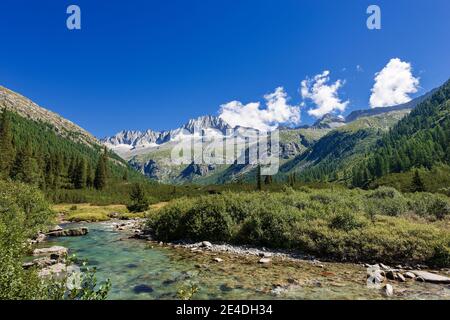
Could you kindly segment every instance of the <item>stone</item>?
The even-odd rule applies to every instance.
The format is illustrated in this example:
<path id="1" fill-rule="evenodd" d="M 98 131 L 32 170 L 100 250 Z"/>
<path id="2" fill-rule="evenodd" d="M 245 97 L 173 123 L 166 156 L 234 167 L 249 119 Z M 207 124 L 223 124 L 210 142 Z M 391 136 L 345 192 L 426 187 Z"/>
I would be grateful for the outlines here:
<path id="1" fill-rule="evenodd" d="M 264 258 L 268 258 L 272 257 L 272 254 L 267 252 L 261 252 L 257 255 L 259 255 L 259 257 Z"/>
<path id="2" fill-rule="evenodd" d="M 450 278 L 445 276 L 440 275 L 431 273 L 426 271 L 420 271 L 414 270 L 416 271 L 412 271 L 417 277 L 426 282 L 441 284 L 450 284 Z"/>
<path id="3" fill-rule="evenodd" d="M 80 228 L 72 229 L 55 231 L 49 232 L 46 235 L 50 237 L 56 237 L 75 236 L 82 236 L 87 234 L 88 232 L 88 228 L 84 227 L 82 227 Z"/>
<path id="4" fill-rule="evenodd" d="M 57 276 L 59 276 L 67 272 L 67 268 L 66 264 L 62 263 L 58 263 L 47 267 L 40 270 L 38 274 L 40 277 Z"/>
<path id="5" fill-rule="evenodd" d="M 223 259 L 217 257 L 213 259 L 214 261 L 219 263 L 223 262 Z"/>
<path id="6" fill-rule="evenodd" d="M 208 248 L 212 247 L 212 246 L 211 242 L 208 241 L 204 241 L 201 243 L 201 247 Z"/>
<path id="7" fill-rule="evenodd" d="M 272 260 L 269 258 L 261 258 L 258 262 L 258 263 L 263 264 L 269 264 Z"/>
<path id="8" fill-rule="evenodd" d="M 35 265 L 34 262 L 26 262 L 22 264 L 23 269 L 27 270 L 28 269 L 29 269 Z"/>
<path id="9" fill-rule="evenodd" d="M 415 279 L 416 277 L 417 276 L 413 273 L 411 272 L 407 272 L 403 274 L 404 277 L 410 279 Z"/>
<path id="10" fill-rule="evenodd" d="M 389 297 L 394 295 L 394 290 L 392 285 L 388 284 L 387 283 L 384 287 L 384 291 L 385 295 Z"/>
<path id="11" fill-rule="evenodd" d="M 399 281 L 402 282 L 406 282 L 406 280 L 404 276 L 400 273 L 398 273 L 396 274 Z"/>
<path id="12" fill-rule="evenodd" d="M 379 263 L 380 268 L 384 270 L 387 270 L 385 271 L 392 269 L 390 267 L 381 263 Z"/>
<path id="13" fill-rule="evenodd" d="M 57 225 L 56 225 L 52 227 L 47 231 L 49 232 L 62 231 L 63 229 L 61 226 Z"/>
<path id="14" fill-rule="evenodd" d="M 53 259 L 50 255 L 50 259 L 49 257 L 46 257 L 40 258 L 33 260 L 34 265 L 38 266 L 36 267 L 42 268 L 50 266 L 58 263 L 58 261 L 57 259 Z"/>
<path id="15" fill-rule="evenodd" d="M 138 285 L 133 288 L 133 291 L 138 294 L 143 293 L 150 293 L 154 291 L 152 287 L 144 284 L 140 284 L 142 285 Z"/>
<path id="16" fill-rule="evenodd" d="M 62 257 L 67 256 L 68 252 L 68 249 L 64 247 L 60 246 L 53 246 L 49 248 L 42 248 L 36 249 L 33 251 L 33 255 L 37 256 L 40 255 L 56 255 L 54 256 Z"/>
<path id="17" fill-rule="evenodd" d="M 397 272 L 396 274 L 394 271 L 390 270 L 391 271 L 387 271 L 386 275 L 386 279 L 387 278 L 390 280 L 397 280 L 398 278 Z"/>

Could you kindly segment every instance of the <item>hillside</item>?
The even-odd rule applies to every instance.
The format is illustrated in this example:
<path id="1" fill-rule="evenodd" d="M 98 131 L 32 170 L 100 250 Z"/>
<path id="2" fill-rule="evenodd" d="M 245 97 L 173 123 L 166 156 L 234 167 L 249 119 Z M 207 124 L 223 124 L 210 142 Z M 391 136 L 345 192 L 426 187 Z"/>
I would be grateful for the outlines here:
<path id="1" fill-rule="evenodd" d="M 98 140 L 88 132 L 83 129 L 72 122 L 62 117 L 55 113 L 41 107 L 29 99 L 0 85 L 0 110 L 6 109 L 23 117 L 24 118 L 37 122 L 41 122 L 50 125 L 57 134 L 74 142 L 78 142 L 93 146 L 101 146 Z"/>
<path id="2" fill-rule="evenodd" d="M 356 170 L 353 185 L 358 186 L 365 186 L 387 174 L 407 172 L 415 168 L 425 168 L 429 170 L 438 165 L 448 165 L 450 161 L 450 79 L 424 101 L 419 104 L 409 115 L 400 121 L 387 133 L 383 137 L 366 157 Z"/>
<path id="3" fill-rule="evenodd" d="M 67 197 L 71 201 L 70 194 L 77 191 L 77 197 L 80 198 L 80 191 L 97 188 L 96 181 L 100 163 L 104 160 L 105 168 L 105 177 L 108 181 L 107 185 L 121 183 L 125 177 L 129 180 L 144 180 L 142 176 L 131 168 L 123 159 L 111 152 L 104 153 L 104 147 L 90 134 L 73 123 L 39 106 L 28 99 L 1 86 L 0 115 L 0 178 L 13 180 L 35 185 L 46 192 L 52 200 L 59 201 L 61 197 Z"/>

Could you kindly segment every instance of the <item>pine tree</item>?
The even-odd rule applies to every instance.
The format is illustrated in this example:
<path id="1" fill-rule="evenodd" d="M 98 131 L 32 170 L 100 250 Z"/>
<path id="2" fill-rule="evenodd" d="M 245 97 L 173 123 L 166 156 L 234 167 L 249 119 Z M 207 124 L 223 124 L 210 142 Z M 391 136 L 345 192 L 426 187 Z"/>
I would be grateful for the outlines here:
<path id="1" fill-rule="evenodd" d="M 412 181 L 411 188 L 412 192 L 424 192 L 426 189 L 424 184 L 421 178 L 418 170 L 416 168 Z"/>
<path id="2" fill-rule="evenodd" d="M 74 172 L 74 176 L 73 183 L 75 188 L 78 189 L 82 189 L 86 187 L 86 179 L 87 173 L 86 164 L 86 160 L 83 158 L 78 161 L 78 162 L 75 167 Z"/>
<path id="3" fill-rule="evenodd" d="M 262 184 L 261 171 L 261 167 L 259 164 L 257 167 L 256 173 L 257 177 L 256 175 L 257 185 L 257 190 L 260 191 L 262 190 Z"/>
<path id="4" fill-rule="evenodd" d="M 94 186 L 97 190 L 101 190 L 106 186 L 107 180 L 107 157 L 108 157 L 106 148 L 105 148 L 104 152 L 99 158 L 95 174 L 94 182 Z"/>
<path id="5" fill-rule="evenodd" d="M 92 188 L 94 185 L 93 171 L 92 166 L 90 162 L 87 163 L 86 174 L 86 187 L 88 188 Z"/>
<path id="6" fill-rule="evenodd" d="M 136 183 L 132 185 L 132 186 L 130 194 L 130 198 L 131 202 L 127 207 L 130 212 L 142 212 L 147 210 L 149 206 L 149 202 L 143 185 L 139 183 Z"/>
<path id="7" fill-rule="evenodd" d="M 13 138 L 11 128 L 11 122 L 9 112 L 5 110 L 2 113 L 0 120 L 0 179 L 6 179 L 10 176 L 12 167 L 14 162 L 15 153 L 13 143 Z"/>
<path id="8" fill-rule="evenodd" d="M 39 169 L 38 164 L 35 158 L 34 159 L 30 141 L 28 140 L 25 145 L 18 153 L 12 171 L 12 175 L 14 179 L 28 184 L 37 184 L 39 181 Z"/>
<path id="9" fill-rule="evenodd" d="M 128 181 L 128 170 L 125 170 L 123 175 L 122 178 L 123 181 Z"/>

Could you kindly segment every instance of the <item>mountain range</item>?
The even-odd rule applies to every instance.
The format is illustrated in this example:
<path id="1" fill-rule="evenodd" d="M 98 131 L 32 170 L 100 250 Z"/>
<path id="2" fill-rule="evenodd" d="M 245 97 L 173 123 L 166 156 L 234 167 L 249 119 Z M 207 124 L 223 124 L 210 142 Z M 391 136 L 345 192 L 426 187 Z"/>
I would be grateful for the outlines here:
<path id="1" fill-rule="evenodd" d="M 193 137 L 194 132 L 201 132 L 204 136 L 212 135 L 225 137 L 227 130 L 238 131 L 239 127 L 233 128 L 219 117 L 208 115 L 189 120 L 186 124 L 173 130 L 159 132 L 151 130 L 142 131 L 124 130 L 111 137 L 103 138 L 101 142 L 129 162 L 131 166 L 150 178 L 165 183 L 183 183 L 187 182 L 206 183 L 224 183 L 239 180 L 246 180 L 253 176 L 251 173 L 255 168 L 251 165 L 230 164 L 226 165 L 206 165 L 190 163 L 185 165 L 173 164 L 170 158 L 170 151 L 180 140 Z M 390 107 L 369 109 L 354 111 L 345 117 L 327 114 L 311 125 L 306 125 L 294 128 L 279 126 L 281 166 L 280 177 L 293 170 L 298 171 L 298 166 L 304 169 L 319 165 L 322 161 L 329 160 L 324 153 L 326 148 L 330 148 L 334 151 L 338 150 L 342 141 L 346 141 L 358 131 L 358 144 L 352 152 L 358 153 L 362 151 L 362 145 L 368 147 L 374 143 L 382 132 L 385 132 L 405 116 L 418 104 L 432 94 L 428 93 L 405 104 Z M 323 150 L 319 155 L 317 149 Z M 364 140 L 361 145 L 359 140 Z"/>
<path id="2" fill-rule="evenodd" d="M 189 120 L 181 127 L 165 131 L 148 130 L 144 131 L 124 130 L 111 137 L 98 140 L 91 134 L 72 122 L 40 106 L 19 94 L 0 86 L 0 110 L 6 109 L 16 114 L 15 127 L 18 145 L 23 140 L 32 140 L 35 145 L 35 150 L 44 150 L 48 158 L 63 152 L 67 168 L 76 159 L 85 158 L 89 166 L 94 166 L 104 146 L 111 150 L 109 156 L 112 160 L 112 171 L 117 178 L 125 171 L 135 169 L 134 177 L 139 172 L 154 181 L 172 184 L 194 183 L 203 184 L 219 184 L 240 181 L 251 181 L 255 179 L 256 165 L 232 163 L 222 164 L 199 164 L 193 163 L 179 164 L 171 162 L 171 153 L 174 146 L 186 139 L 202 139 L 206 137 L 215 137 L 220 139 L 230 135 L 237 136 L 246 128 L 232 127 L 219 117 L 208 115 Z M 390 169 L 384 169 L 380 172 L 389 173 L 391 169 L 410 168 L 413 163 L 433 164 L 436 159 L 445 162 L 445 158 L 441 155 L 445 147 L 431 147 L 439 144 L 432 142 L 423 142 L 430 136 L 443 134 L 434 132 L 434 127 L 441 125 L 445 131 L 449 114 L 438 110 L 448 110 L 447 98 L 449 83 L 407 103 L 390 107 L 358 110 L 352 112 L 346 117 L 327 114 L 313 124 L 296 127 L 279 126 L 280 148 L 280 171 L 273 179 L 285 180 L 288 175 L 295 174 L 305 181 L 339 181 L 351 185 L 356 173 L 367 176 L 374 173 L 379 161 L 377 153 L 382 154 L 383 143 L 390 146 L 385 137 L 407 120 L 412 126 L 421 121 L 428 125 L 420 143 L 425 144 L 423 149 L 433 154 L 431 158 L 421 154 L 421 159 L 411 158 L 405 150 L 401 155 L 392 155 L 395 151 L 383 155 L 390 163 Z M 429 105 L 430 101 L 436 102 L 426 116 L 416 116 L 418 111 Z M 402 164 L 398 164 L 391 157 L 403 157 Z M 39 161 L 45 171 L 45 158 Z M 367 168 L 367 173 L 360 173 L 362 167 Z M 408 135 L 414 136 L 416 132 L 408 132 Z M 427 124 L 426 119 L 435 119 Z M 440 140 L 446 141 L 445 134 Z M 381 177 L 378 172 L 374 178 Z M 428 158 L 426 163 L 422 158 Z M 395 147 L 401 149 L 401 145 Z"/>

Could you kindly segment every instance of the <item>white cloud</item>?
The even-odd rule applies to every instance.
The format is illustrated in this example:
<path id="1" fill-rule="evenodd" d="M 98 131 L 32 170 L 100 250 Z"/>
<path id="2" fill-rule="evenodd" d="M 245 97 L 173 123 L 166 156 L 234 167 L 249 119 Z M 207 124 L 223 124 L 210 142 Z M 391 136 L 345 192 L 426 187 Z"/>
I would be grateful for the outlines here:
<path id="1" fill-rule="evenodd" d="M 281 124 L 296 124 L 300 122 L 300 110 L 299 106 L 292 106 L 287 103 L 288 98 L 287 94 L 282 87 L 278 87 L 274 92 L 264 96 L 266 107 L 265 109 L 260 109 L 261 105 L 259 102 L 255 102 L 244 104 L 238 101 L 232 101 L 221 106 L 218 116 L 233 127 L 240 126 L 245 127 L 249 127 L 264 131 L 269 131 L 275 129 Z"/>
<path id="2" fill-rule="evenodd" d="M 409 94 L 417 92 L 419 84 L 419 79 L 414 77 L 412 74 L 411 64 L 400 60 L 399 58 L 393 58 L 388 63 L 381 71 L 375 74 L 375 83 L 371 91 L 370 104 L 372 108 L 379 107 L 384 107 L 396 105 L 408 102 L 412 99 L 409 96 Z"/>
<path id="3" fill-rule="evenodd" d="M 359 72 L 363 72 L 364 70 L 361 65 L 357 64 L 359 65 L 356 65 L 356 71 Z"/>
<path id="4" fill-rule="evenodd" d="M 317 74 L 313 79 L 306 79 L 301 82 L 301 94 L 304 99 L 310 99 L 315 104 L 315 108 L 308 110 L 308 114 L 309 114 L 315 117 L 320 117 L 328 113 L 331 113 L 337 111 L 343 112 L 349 103 L 349 101 L 342 102 L 338 95 L 338 91 L 344 83 L 343 81 L 339 80 L 332 84 L 328 85 L 330 78 L 329 76 L 330 72 L 326 70 L 321 74 Z"/>

